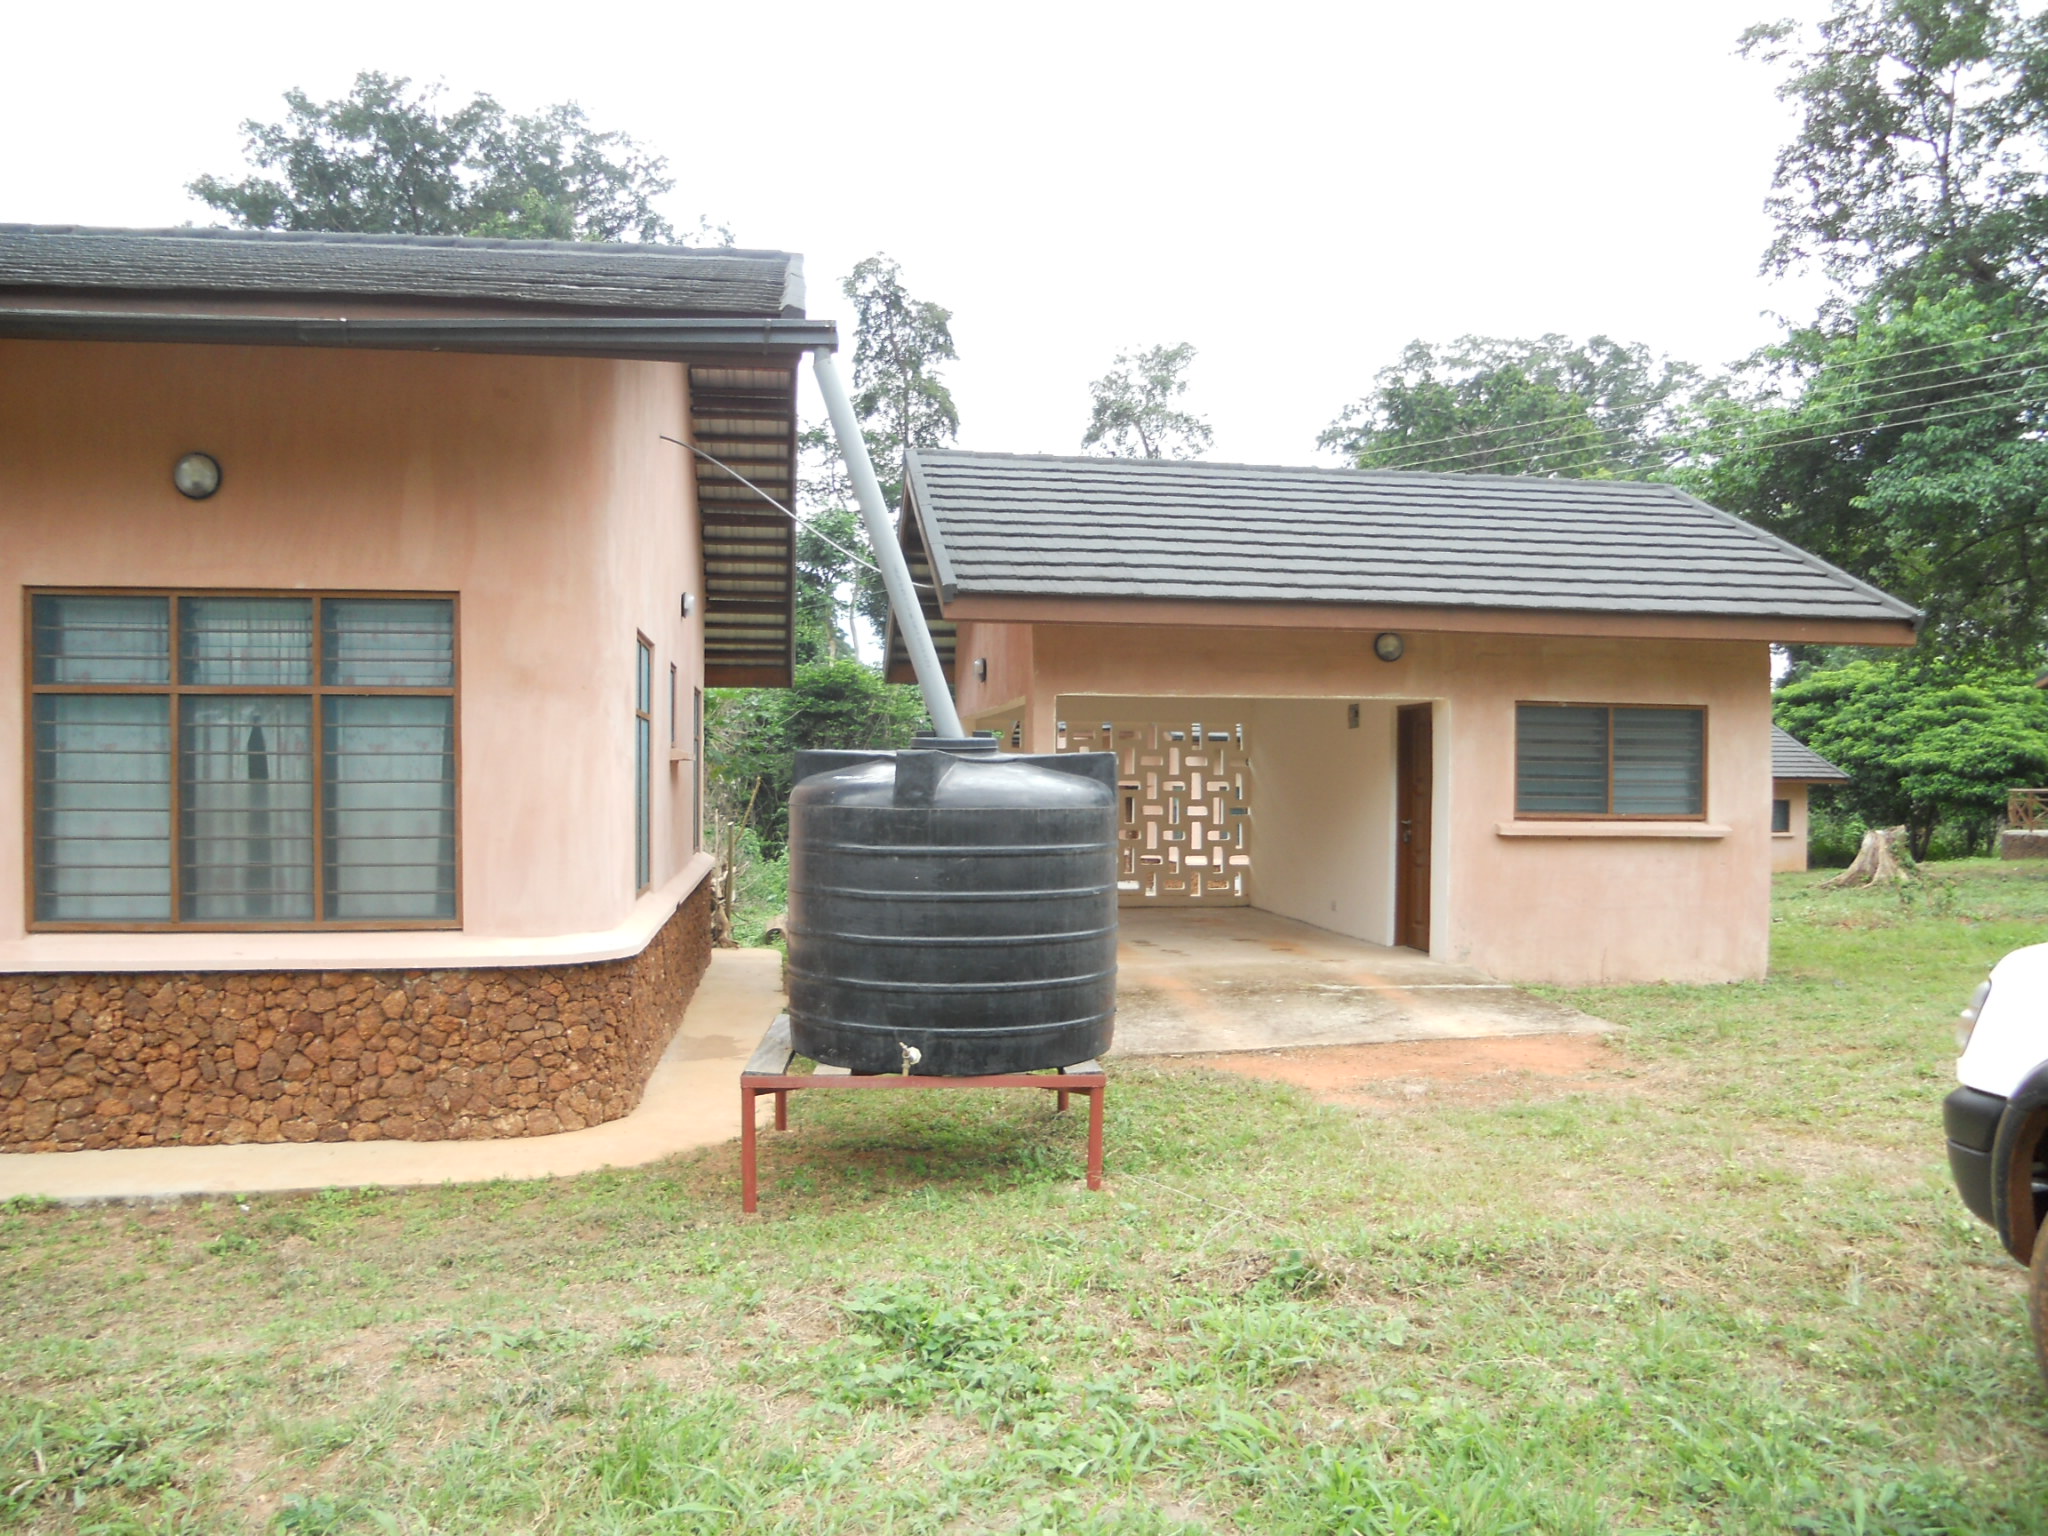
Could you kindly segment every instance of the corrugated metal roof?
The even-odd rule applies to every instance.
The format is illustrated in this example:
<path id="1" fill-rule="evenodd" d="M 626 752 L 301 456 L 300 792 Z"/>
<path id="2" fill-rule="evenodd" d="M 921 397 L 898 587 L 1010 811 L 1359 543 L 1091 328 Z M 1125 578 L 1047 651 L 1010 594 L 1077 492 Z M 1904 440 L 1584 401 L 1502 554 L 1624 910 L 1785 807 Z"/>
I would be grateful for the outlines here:
<path id="1" fill-rule="evenodd" d="M 801 257 L 780 251 L 704 249 L 660 245 L 203 229 L 146 230 L 0 224 L 0 295 L 13 299 L 52 293 L 192 297 L 271 296 L 402 299 L 618 314 L 801 317 L 804 303 Z"/>
<path id="2" fill-rule="evenodd" d="M 1849 775 L 1807 747 L 1781 728 L 1773 725 L 1771 741 L 1772 776 L 1776 780 L 1816 782 L 1849 781 Z"/>
<path id="3" fill-rule="evenodd" d="M 1757 528 L 1664 484 L 994 454 L 919 449 L 910 456 L 910 490 L 945 596 L 1115 597 L 1450 606 L 1578 612 L 1880 621 L 1894 625 L 1917 618 L 1917 610 Z"/>

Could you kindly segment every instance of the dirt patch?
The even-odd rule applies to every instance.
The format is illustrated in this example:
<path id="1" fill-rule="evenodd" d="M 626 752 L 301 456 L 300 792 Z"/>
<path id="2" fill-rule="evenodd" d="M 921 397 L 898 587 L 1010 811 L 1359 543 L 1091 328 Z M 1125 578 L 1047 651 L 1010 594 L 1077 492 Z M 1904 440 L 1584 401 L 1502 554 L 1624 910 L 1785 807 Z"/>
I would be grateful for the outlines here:
<path id="1" fill-rule="evenodd" d="M 1529 1035 L 1521 1036 L 1307 1048 L 1290 1051 L 1217 1055 L 1190 1060 L 1188 1065 L 1296 1085 L 1325 1102 L 1371 1107 L 1394 1107 L 1405 1102 L 1495 1103 L 1559 1092 L 1614 1092 L 1636 1085 L 1637 1076 L 1604 1036 Z"/>

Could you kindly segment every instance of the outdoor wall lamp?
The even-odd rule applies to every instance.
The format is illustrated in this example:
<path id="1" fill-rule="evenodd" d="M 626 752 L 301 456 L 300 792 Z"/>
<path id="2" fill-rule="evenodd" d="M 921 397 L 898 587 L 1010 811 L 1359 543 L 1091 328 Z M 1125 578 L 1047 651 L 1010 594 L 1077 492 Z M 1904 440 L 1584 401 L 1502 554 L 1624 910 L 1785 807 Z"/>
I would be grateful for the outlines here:
<path id="1" fill-rule="evenodd" d="M 681 597 L 680 606 L 681 616 L 686 619 L 692 615 L 695 601 L 694 595 L 686 592 Z"/>
<path id="2" fill-rule="evenodd" d="M 180 493 L 190 499 L 203 500 L 215 494 L 221 486 L 222 474 L 220 463 L 210 455 L 202 452 L 190 452 L 177 459 L 173 469 L 173 484 Z"/>
<path id="3" fill-rule="evenodd" d="M 986 658 L 976 658 L 975 667 L 975 676 L 978 681 L 986 681 L 988 673 L 988 663 Z"/>
<path id="4" fill-rule="evenodd" d="M 1374 654 L 1382 661 L 1390 663 L 1401 659 L 1405 651 L 1405 641 L 1399 633 L 1383 632 L 1375 636 L 1372 646 Z"/>

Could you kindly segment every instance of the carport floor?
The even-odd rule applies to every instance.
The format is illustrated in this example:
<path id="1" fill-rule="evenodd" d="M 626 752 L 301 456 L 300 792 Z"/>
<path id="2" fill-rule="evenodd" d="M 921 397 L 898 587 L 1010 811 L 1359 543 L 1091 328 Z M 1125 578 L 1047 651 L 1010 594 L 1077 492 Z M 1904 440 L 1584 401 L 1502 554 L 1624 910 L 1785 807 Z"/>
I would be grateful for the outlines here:
<path id="1" fill-rule="evenodd" d="M 1611 1033 L 1617 1026 L 1503 983 L 1475 969 L 1432 959 L 1416 951 L 1376 945 L 1249 907 L 1124 909 L 1121 914 L 1115 1056 L 1170 1055 L 1291 1049 L 1300 1047 L 1547 1034 Z"/>

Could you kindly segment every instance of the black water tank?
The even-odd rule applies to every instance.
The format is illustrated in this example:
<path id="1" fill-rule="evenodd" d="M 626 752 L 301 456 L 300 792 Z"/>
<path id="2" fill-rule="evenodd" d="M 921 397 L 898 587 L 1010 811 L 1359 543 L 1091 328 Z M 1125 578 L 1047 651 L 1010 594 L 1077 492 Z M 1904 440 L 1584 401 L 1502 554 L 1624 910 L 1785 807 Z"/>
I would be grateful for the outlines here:
<path id="1" fill-rule="evenodd" d="M 792 1045 L 805 1057 L 860 1072 L 900 1072 L 909 1047 L 918 1053 L 913 1075 L 969 1076 L 1068 1066 L 1099 1056 L 1111 1042 L 1115 1002 L 1116 906 L 1115 754 L 1009 755 L 986 737 L 967 740 L 924 738 L 905 752 L 799 752 L 789 810 L 789 1010 Z"/>

